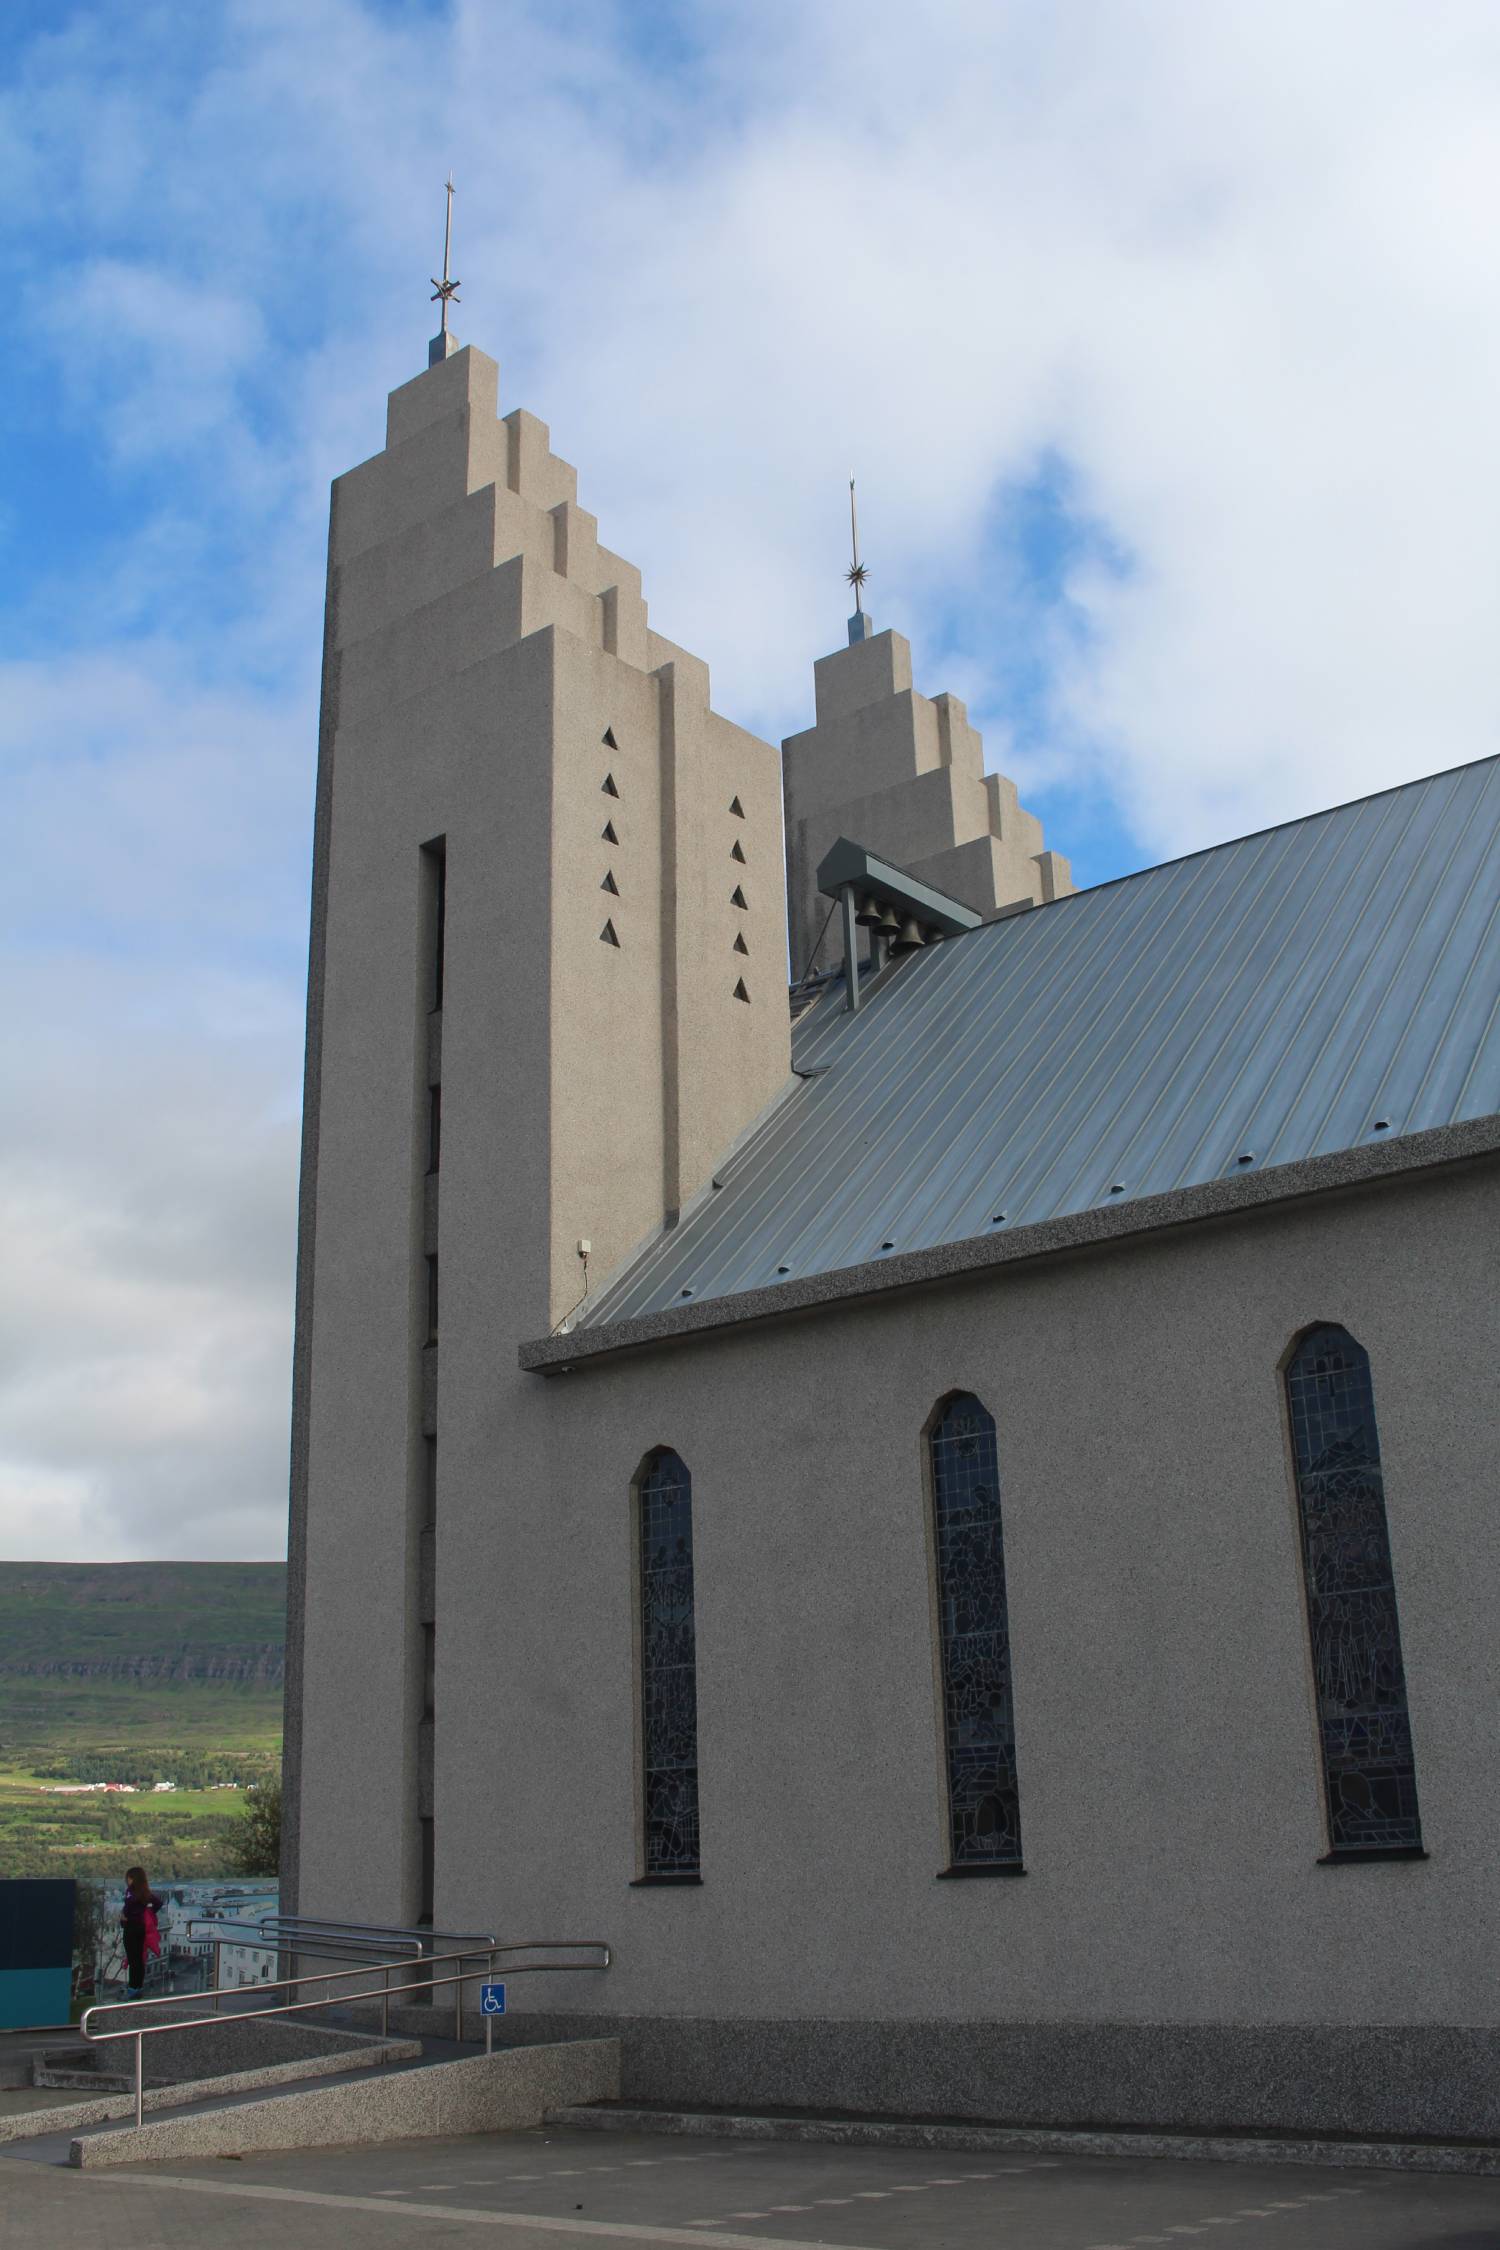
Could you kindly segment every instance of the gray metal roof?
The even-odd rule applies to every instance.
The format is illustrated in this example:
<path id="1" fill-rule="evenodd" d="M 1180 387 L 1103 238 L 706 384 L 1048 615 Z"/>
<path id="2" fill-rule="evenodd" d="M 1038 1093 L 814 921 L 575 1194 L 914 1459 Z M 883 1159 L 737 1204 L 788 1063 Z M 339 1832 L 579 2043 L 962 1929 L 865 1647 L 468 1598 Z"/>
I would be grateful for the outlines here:
<path id="1" fill-rule="evenodd" d="M 839 981 L 793 1026 L 794 1067 L 809 1073 L 721 1168 L 718 1188 L 607 1290 L 577 1325 L 588 1327 L 1056 1217 L 1500 1111 L 1500 759 L 1489 759 L 1196 854 L 980 928 L 912 955 L 851 1016 Z"/>

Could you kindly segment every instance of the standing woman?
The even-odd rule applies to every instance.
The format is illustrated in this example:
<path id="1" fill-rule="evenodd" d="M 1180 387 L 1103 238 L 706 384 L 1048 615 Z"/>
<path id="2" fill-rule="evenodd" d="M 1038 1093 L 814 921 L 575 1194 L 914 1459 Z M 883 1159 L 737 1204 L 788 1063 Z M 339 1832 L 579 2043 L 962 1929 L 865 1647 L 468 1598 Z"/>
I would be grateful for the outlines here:
<path id="1" fill-rule="evenodd" d="M 144 1982 L 148 1935 L 154 1935 L 162 1901 L 150 1888 L 146 1874 L 141 1866 L 133 1866 L 127 1870 L 125 1895 L 121 1922 L 128 1974 L 127 1998 L 133 2000 L 141 1997 Z"/>

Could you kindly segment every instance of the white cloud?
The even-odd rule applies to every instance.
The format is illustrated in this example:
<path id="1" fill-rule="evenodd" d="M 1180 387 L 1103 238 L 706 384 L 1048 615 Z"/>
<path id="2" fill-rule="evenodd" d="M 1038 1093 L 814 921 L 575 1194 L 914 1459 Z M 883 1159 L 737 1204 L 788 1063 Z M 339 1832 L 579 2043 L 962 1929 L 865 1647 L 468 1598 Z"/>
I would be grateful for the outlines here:
<path id="1" fill-rule="evenodd" d="M 301 941 L 326 480 L 381 443 L 383 391 L 422 365 L 445 169 L 458 174 L 459 331 L 500 357 L 504 397 L 548 418 L 609 544 L 641 563 L 658 625 L 711 660 L 720 708 L 773 734 L 807 722 L 811 660 L 843 637 L 844 479 L 859 471 L 875 614 L 913 637 L 925 686 L 958 688 L 1027 786 L 1054 787 L 1048 840 L 1067 850 L 1066 811 L 1108 812 L 1143 861 L 1493 750 L 1500 716 L 1497 360 L 1500 288 L 1488 217 L 1500 199 L 1500 21 L 1489 2 L 1094 0 L 1043 10 L 1024 0 L 713 1 L 691 13 L 462 0 L 443 10 L 252 0 L 208 12 L 181 5 L 81 15 L 30 47 L 0 133 L 6 206 L 30 251 L 26 346 L 101 503 L 99 554 L 20 589 L 28 658 L 0 679 L 0 737 L 24 834 L 9 944 L 45 993 L 14 1031 L 29 1095 L 6 1113 L 5 1180 L 39 1318 L 11 1340 L 0 1427 L 20 1491 L 0 1540 L 25 1541 L 40 1491 L 61 1539 L 264 1553 L 281 1505 Z M 1052 464 L 1067 508 L 1092 528 L 1052 599 L 994 536 L 994 499 Z M 1018 651 L 1033 663 L 1035 708 L 1013 752 L 1008 703 Z"/>
<path id="2" fill-rule="evenodd" d="M 291 1179 L 298 1131 L 281 1068 L 290 1043 L 286 1007 L 263 998 L 258 1012 L 235 990 L 184 993 L 190 980 L 127 968 L 105 973 L 96 959 L 41 970 L 3 1047 L 5 1168 L 0 1187 L 0 1237 L 6 1244 L 7 1287 L 0 1305 L 0 1550 L 37 1556 L 275 1554 L 283 1534 L 292 1249 Z"/>
<path id="3" fill-rule="evenodd" d="M 193 693 L 162 650 L 150 667 L 114 651 L 88 660 L 0 668 L 0 742 L 15 844 L 4 905 L 8 1002 L 0 1034 L 0 1225 L 7 1285 L 0 1302 L 0 1552 L 37 1557 L 276 1554 L 284 1534 L 299 1038 L 299 960 L 304 902 L 307 753 L 288 755 L 286 715 L 230 696 Z"/>

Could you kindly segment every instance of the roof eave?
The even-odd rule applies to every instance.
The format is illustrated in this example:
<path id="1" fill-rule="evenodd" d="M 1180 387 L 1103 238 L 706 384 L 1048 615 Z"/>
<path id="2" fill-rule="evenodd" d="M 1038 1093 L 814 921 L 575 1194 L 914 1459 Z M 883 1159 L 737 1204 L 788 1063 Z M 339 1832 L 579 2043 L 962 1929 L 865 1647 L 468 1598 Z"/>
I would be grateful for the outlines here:
<path id="1" fill-rule="evenodd" d="M 819 1311 L 1208 1220 L 1235 1216 L 1294 1200 L 1363 1186 L 1500 1153 L 1500 1113 L 1149 1196 L 1107 1204 L 1009 1231 L 964 1239 L 592 1327 L 524 1342 L 518 1351 L 520 1369 L 544 1375 L 562 1374 L 602 1358 L 658 1347 L 757 1322 L 805 1316 Z"/>

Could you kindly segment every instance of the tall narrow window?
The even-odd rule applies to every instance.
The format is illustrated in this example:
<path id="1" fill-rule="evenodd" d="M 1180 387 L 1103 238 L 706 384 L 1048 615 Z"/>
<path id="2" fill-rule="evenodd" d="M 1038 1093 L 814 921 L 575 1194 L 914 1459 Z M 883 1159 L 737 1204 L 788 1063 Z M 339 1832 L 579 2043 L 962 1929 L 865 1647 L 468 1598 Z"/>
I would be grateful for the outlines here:
<path id="1" fill-rule="evenodd" d="M 930 1435 L 937 1604 L 948 1794 L 950 1873 L 981 1869 L 1021 1871 L 1019 1802 L 995 1422 L 976 1397 L 958 1393 L 944 1405 Z"/>
<path id="2" fill-rule="evenodd" d="M 1368 1354 L 1339 1326 L 1319 1326 L 1300 1339 L 1285 1374 L 1300 1517 L 1306 1594 L 1332 1859 L 1420 1854 L 1422 1848 L 1413 1753 Z"/>
<path id="3" fill-rule="evenodd" d="M 438 1173 L 440 1166 L 441 1144 L 441 1085 L 433 1085 L 428 1088 L 428 1152 L 427 1171 L 429 1175 Z"/>
<path id="4" fill-rule="evenodd" d="M 644 1793 L 644 1870 L 646 1879 L 695 1879 L 699 1871 L 699 1812 L 696 1718 L 696 1667 L 691 1480 L 685 1464 L 674 1452 L 663 1450 L 650 1455 L 638 1486 L 641 1627 L 642 1758 Z"/>
<path id="5" fill-rule="evenodd" d="M 419 1899 L 418 1925 L 431 1927 L 434 1915 L 435 1865 L 435 1828 L 432 1816 L 422 1816 L 419 1821 L 420 1850 Z"/>
<path id="6" fill-rule="evenodd" d="M 423 858 L 426 866 L 428 933 L 427 997 L 430 1010 L 439 1010 L 443 1007 L 444 986 L 446 922 L 446 840 L 439 839 L 423 847 Z"/>

